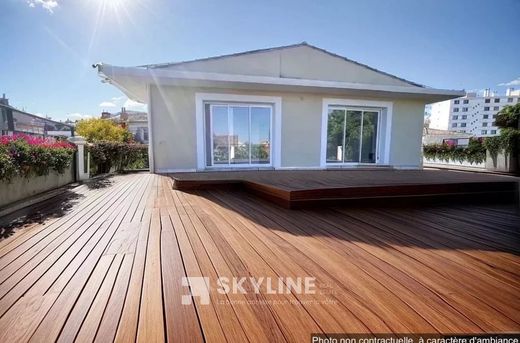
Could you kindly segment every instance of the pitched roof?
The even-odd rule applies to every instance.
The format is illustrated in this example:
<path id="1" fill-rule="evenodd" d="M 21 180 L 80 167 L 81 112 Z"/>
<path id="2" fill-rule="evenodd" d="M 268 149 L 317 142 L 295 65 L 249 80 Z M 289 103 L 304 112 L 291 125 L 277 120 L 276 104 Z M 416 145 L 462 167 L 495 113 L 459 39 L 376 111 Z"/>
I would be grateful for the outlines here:
<path id="1" fill-rule="evenodd" d="M 416 83 L 382 71 L 340 55 L 328 51 L 310 44 L 304 41 L 305 42 L 282 46 L 260 49 L 251 50 L 242 52 L 215 56 L 184 61 L 164 63 L 143 65 L 138 66 L 139 68 L 156 69 L 164 68 L 191 63 L 215 60 L 226 58 L 273 51 L 293 48 L 298 47 L 308 47 L 329 55 L 357 65 L 392 78 L 405 82 L 417 87 L 426 88 L 424 85 Z"/>

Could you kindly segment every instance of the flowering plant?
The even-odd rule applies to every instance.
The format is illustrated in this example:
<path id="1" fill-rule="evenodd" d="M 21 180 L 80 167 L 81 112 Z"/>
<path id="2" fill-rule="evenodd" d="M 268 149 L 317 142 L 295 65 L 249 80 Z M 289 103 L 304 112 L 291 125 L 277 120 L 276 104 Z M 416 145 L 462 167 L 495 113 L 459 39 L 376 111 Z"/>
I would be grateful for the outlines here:
<path id="1" fill-rule="evenodd" d="M 21 134 L 7 136 L 0 136 L 0 180 L 9 180 L 14 176 L 18 175 L 27 177 L 33 174 L 38 176 L 47 175 L 51 170 L 60 173 L 64 173 L 65 169 L 69 167 L 72 161 L 72 156 L 76 148 L 74 145 L 66 141 L 53 138 L 32 136 Z"/>
<path id="2" fill-rule="evenodd" d="M 484 162 L 486 157 L 486 149 L 483 144 L 483 140 L 480 138 L 470 138 L 469 143 L 466 147 L 457 146 L 453 140 L 447 140 L 440 144 L 431 144 L 423 145 L 423 156 L 427 159 L 438 159 L 446 162 L 453 161 L 462 162 L 466 161 L 471 164 L 475 164 Z"/>

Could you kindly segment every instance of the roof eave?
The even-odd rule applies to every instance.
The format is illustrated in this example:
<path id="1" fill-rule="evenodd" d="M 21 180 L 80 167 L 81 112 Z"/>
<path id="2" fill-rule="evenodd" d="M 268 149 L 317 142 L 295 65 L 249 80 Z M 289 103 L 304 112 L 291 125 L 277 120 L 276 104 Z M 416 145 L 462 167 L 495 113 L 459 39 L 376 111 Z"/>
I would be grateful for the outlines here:
<path id="1" fill-rule="evenodd" d="M 163 69 L 147 69 L 131 67 L 120 67 L 103 64 L 98 64 L 98 71 L 100 76 L 117 87 L 130 96 L 128 89 L 120 80 L 125 78 L 146 84 L 175 86 L 232 88 L 236 87 L 247 89 L 312 92 L 334 94 L 356 94 L 368 96 L 397 97 L 403 97 L 421 99 L 427 103 L 441 101 L 460 97 L 465 95 L 464 90 L 450 90 L 411 86 L 401 86 L 366 84 L 335 81 L 287 78 L 233 74 L 167 70 Z"/>

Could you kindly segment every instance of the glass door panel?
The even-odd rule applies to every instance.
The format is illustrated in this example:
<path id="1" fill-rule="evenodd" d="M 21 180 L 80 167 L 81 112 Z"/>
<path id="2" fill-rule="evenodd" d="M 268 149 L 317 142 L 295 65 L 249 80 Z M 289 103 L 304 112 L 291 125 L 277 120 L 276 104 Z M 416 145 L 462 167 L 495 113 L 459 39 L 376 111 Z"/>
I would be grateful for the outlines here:
<path id="1" fill-rule="evenodd" d="M 206 149 L 207 154 L 206 159 L 207 166 L 222 165 L 234 165 L 271 164 L 271 125 L 272 107 L 260 105 L 238 104 L 205 104 Z"/>
<path id="2" fill-rule="evenodd" d="M 213 164 L 229 164 L 229 135 L 228 108 L 227 106 L 212 106 L 212 116 L 211 120 L 212 126 L 212 133 L 213 147 L 212 151 L 213 155 Z"/>
<path id="3" fill-rule="evenodd" d="M 378 120 L 378 112 L 373 112 L 365 111 L 363 114 L 363 126 L 361 150 L 361 163 L 375 163 L 376 159 Z"/>
<path id="4" fill-rule="evenodd" d="M 270 164 L 270 148 L 271 144 L 270 131 L 270 126 L 271 108 L 265 107 L 251 107 L 250 131 L 251 155 L 251 164 Z"/>
<path id="5" fill-rule="evenodd" d="M 334 163 L 343 162 L 344 133 L 345 129 L 345 110 L 335 109 L 329 111 L 328 115 L 327 138 L 327 144 L 326 159 L 327 163 Z"/>
<path id="6" fill-rule="evenodd" d="M 230 107 L 231 121 L 232 124 L 230 138 L 230 164 L 249 164 L 249 107 Z"/>
<path id="7" fill-rule="evenodd" d="M 379 111 L 369 111 L 345 108 L 346 109 L 331 108 L 328 113 L 327 130 L 326 163 L 376 163 L 377 159 L 377 140 Z"/>
<path id="8" fill-rule="evenodd" d="M 346 116 L 345 135 L 344 162 L 360 162 L 360 138 L 362 118 L 362 111 L 357 111 L 347 110 Z"/>

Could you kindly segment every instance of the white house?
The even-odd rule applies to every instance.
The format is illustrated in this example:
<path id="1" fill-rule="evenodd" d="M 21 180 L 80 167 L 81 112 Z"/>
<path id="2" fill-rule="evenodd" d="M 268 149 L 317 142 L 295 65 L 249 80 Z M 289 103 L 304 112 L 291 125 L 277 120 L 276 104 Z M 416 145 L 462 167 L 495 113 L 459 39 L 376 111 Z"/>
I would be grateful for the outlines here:
<path id="1" fill-rule="evenodd" d="M 425 104 L 456 98 L 465 95 L 462 91 L 429 88 L 380 71 L 305 43 L 183 62 L 129 67 L 119 67 L 102 63 L 96 65 L 103 80 L 114 85 L 134 100 L 148 104 L 151 171 L 159 172 L 216 170 L 246 168 L 303 169 L 369 166 L 390 166 L 398 168 L 421 168 L 421 140 Z"/>

